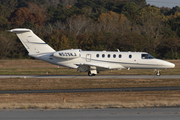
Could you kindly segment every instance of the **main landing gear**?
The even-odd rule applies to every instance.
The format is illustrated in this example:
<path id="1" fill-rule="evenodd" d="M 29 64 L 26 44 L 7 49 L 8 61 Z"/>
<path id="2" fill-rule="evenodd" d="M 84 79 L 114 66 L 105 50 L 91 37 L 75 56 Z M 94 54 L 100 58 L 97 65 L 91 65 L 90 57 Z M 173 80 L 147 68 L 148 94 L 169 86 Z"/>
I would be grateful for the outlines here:
<path id="1" fill-rule="evenodd" d="M 162 74 L 160 72 L 158 68 L 156 75 L 159 76 Z"/>
<path id="2" fill-rule="evenodd" d="M 90 76 L 95 76 L 96 74 L 91 73 L 91 71 L 89 71 L 88 74 Z"/>
<path id="3" fill-rule="evenodd" d="M 97 70 L 95 66 L 90 66 L 90 68 L 88 74 L 90 76 L 95 76 L 97 74 Z"/>

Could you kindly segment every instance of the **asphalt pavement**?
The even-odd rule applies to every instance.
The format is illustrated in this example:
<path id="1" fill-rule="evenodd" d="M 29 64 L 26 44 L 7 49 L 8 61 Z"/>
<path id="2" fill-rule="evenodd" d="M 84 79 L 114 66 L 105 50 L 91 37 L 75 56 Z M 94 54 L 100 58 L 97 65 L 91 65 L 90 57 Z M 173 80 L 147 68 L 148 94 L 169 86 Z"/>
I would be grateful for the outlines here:
<path id="1" fill-rule="evenodd" d="M 109 79 L 107 78 L 116 79 L 123 79 L 121 78 L 128 79 L 180 79 L 180 75 L 163 75 L 159 76 L 153 75 L 99 75 L 93 76 L 89 77 L 91 76 L 79 75 L 0 75 L 0 78 L 73 78 L 86 79 L 84 78 L 89 79 Z"/>

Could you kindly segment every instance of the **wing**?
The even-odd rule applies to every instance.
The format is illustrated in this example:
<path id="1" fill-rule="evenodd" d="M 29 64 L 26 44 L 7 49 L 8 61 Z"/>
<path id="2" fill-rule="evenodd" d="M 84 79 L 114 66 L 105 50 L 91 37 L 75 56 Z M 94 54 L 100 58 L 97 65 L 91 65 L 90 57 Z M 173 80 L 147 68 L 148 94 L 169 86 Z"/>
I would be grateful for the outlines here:
<path id="1" fill-rule="evenodd" d="M 99 71 L 113 69 L 122 69 L 126 68 L 122 66 L 122 65 L 114 63 L 105 63 L 103 64 L 75 64 L 78 66 L 78 70 L 84 72 L 88 72 L 90 70 L 98 70 Z"/>

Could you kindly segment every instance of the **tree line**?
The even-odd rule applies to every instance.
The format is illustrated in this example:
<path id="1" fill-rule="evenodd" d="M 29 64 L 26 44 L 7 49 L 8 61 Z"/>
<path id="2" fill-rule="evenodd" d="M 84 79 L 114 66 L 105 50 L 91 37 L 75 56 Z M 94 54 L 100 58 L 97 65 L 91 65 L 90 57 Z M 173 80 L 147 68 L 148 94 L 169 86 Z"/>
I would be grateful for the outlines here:
<path id="1" fill-rule="evenodd" d="M 7 32 L 6 30 L 14 28 L 27 28 L 31 29 L 46 42 L 56 50 L 59 50 L 75 48 L 79 48 L 83 50 L 96 50 L 100 51 L 104 50 L 115 51 L 117 48 L 121 51 L 144 51 L 149 53 L 158 58 L 167 59 L 180 59 L 180 7 L 177 6 L 172 8 L 161 7 L 161 8 L 154 6 L 148 5 L 145 0 L 52 0 L 0 0 L 0 59 L 13 58 L 28 58 L 27 52 L 16 36 Z"/>

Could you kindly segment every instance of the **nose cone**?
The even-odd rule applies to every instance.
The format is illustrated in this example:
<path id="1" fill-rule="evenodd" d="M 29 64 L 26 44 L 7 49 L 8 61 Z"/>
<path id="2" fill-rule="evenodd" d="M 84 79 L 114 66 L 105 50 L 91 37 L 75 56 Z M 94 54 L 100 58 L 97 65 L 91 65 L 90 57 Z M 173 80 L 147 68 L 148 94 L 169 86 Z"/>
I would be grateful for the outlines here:
<path id="1" fill-rule="evenodd" d="M 175 64 L 173 63 L 172 62 L 170 66 L 173 68 L 175 67 Z"/>
<path id="2" fill-rule="evenodd" d="M 175 66 L 175 64 L 164 60 L 159 60 L 158 62 L 159 68 L 165 69 L 170 68 L 174 68 Z"/>
<path id="3" fill-rule="evenodd" d="M 175 66 L 175 64 L 170 62 L 167 62 L 166 64 L 167 68 L 174 68 Z"/>

